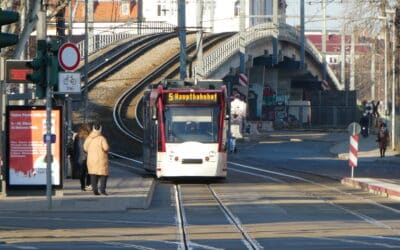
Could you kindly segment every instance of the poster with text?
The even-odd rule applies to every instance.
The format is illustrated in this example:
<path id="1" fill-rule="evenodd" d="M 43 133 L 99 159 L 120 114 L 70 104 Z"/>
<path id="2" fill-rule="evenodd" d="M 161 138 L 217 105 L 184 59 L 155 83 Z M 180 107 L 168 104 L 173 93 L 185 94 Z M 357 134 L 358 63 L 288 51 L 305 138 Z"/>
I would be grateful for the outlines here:
<path id="1" fill-rule="evenodd" d="M 7 106 L 7 141 L 8 185 L 46 185 L 47 181 L 46 175 L 47 163 L 47 148 L 45 140 L 47 132 L 47 116 L 45 107 L 39 106 Z M 51 115 L 51 177 L 52 185 L 58 186 L 61 185 L 61 143 L 62 139 L 61 126 L 62 117 L 61 112 L 61 108 L 53 108 Z"/>

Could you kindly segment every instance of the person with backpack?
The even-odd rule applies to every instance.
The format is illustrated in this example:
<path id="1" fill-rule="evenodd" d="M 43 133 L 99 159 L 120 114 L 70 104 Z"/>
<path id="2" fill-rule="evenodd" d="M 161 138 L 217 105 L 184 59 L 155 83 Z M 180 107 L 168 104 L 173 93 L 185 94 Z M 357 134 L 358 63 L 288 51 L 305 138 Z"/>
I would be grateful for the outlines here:
<path id="1" fill-rule="evenodd" d="M 81 188 L 82 191 L 91 190 L 91 184 L 90 177 L 88 173 L 87 162 L 87 153 L 84 151 L 83 146 L 86 139 L 90 133 L 91 131 L 89 125 L 85 124 L 83 124 L 79 129 L 76 136 L 75 137 L 73 145 L 73 156 L 75 164 L 75 165 L 78 169 L 79 173 L 79 177 Z"/>

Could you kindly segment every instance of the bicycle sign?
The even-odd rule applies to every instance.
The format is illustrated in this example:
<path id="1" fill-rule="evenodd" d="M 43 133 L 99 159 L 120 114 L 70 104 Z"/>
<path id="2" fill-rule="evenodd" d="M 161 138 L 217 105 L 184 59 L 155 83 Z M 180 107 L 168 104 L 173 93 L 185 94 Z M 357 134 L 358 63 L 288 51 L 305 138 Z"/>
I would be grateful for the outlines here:
<path id="1" fill-rule="evenodd" d="M 81 91 L 81 77 L 80 73 L 60 72 L 59 75 L 59 79 L 58 83 L 59 83 L 58 87 L 59 93 L 74 94 L 79 94 Z"/>

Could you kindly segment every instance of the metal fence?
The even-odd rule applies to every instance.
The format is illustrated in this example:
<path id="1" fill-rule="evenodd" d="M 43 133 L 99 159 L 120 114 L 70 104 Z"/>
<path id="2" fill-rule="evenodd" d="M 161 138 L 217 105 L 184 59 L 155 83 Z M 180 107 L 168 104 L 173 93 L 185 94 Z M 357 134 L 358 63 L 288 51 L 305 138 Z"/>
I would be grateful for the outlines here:
<path id="1" fill-rule="evenodd" d="M 274 129 L 287 129 L 310 128 L 333 129 L 346 129 L 350 123 L 359 121 L 361 113 L 357 107 L 343 106 L 308 106 L 290 105 L 286 105 L 284 109 L 278 112 L 274 112 L 274 118 L 272 122 Z"/>
<path id="2" fill-rule="evenodd" d="M 124 39 L 141 35 L 157 33 L 172 32 L 176 29 L 174 25 L 163 22 L 153 21 L 154 22 L 148 21 L 146 22 L 134 22 L 110 28 L 110 29 L 99 34 L 91 35 L 93 36 L 88 37 L 88 55 L 94 54 L 96 52 L 108 46 Z M 80 52 L 81 60 L 83 60 L 85 56 L 85 41 L 83 40 L 79 42 L 78 41 L 77 46 Z"/>

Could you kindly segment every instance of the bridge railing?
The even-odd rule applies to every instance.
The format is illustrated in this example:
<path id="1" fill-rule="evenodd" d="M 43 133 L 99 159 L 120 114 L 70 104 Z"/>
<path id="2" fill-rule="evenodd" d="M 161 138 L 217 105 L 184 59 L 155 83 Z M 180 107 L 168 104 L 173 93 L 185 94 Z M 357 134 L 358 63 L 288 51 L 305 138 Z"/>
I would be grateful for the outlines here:
<path id="1" fill-rule="evenodd" d="M 279 24 L 278 26 L 271 22 L 268 22 L 254 26 L 246 30 L 244 35 L 245 41 L 245 47 L 257 40 L 269 37 L 275 37 L 281 40 L 289 41 L 294 44 L 300 45 L 300 32 L 290 25 L 284 24 Z M 211 52 L 211 53 L 204 57 L 202 62 L 196 65 L 193 69 L 193 75 L 196 75 L 196 72 L 201 72 L 202 77 L 206 77 L 228 60 L 232 56 L 239 51 L 240 35 L 239 33 L 229 39 Z M 323 59 L 321 54 L 317 48 L 310 42 L 306 40 L 305 47 L 306 51 L 311 55 L 319 62 L 322 63 Z M 327 72 L 338 89 L 343 89 L 335 74 L 330 67 L 327 67 Z M 202 71 L 200 68 L 202 64 Z"/>
<path id="2" fill-rule="evenodd" d="M 123 25 L 113 27 L 108 30 L 103 32 L 99 34 L 92 35 L 88 37 L 88 54 L 89 56 L 106 47 L 119 41 L 129 38 L 141 35 L 174 31 L 175 27 L 174 25 L 163 22 L 157 22 L 135 22 L 127 23 Z M 83 40 L 79 42 L 78 41 L 77 46 L 80 52 L 81 58 L 83 60 L 85 56 L 85 41 Z"/>
<path id="3" fill-rule="evenodd" d="M 203 59 L 202 63 L 203 67 L 202 73 L 205 78 L 216 69 L 224 63 L 233 55 L 239 51 L 240 39 L 240 34 L 238 33 L 219 46 Z M 245 41 L 246 46 L 251 43 L 264 37 L 273 36 L 277 36 L 278 32 L 277 28 L 273 23 L 269 22 L 255 26 L 246 31 L 244 35 Z M 196 65 L 193 70 L 193 75 L 200 70 L 198 65 Z"/>

